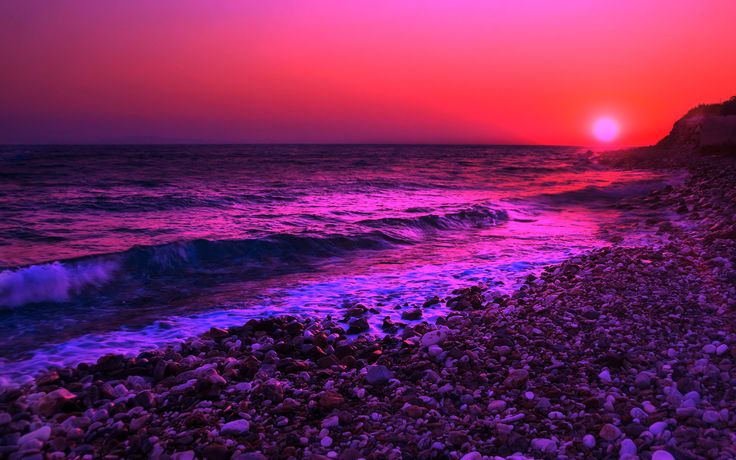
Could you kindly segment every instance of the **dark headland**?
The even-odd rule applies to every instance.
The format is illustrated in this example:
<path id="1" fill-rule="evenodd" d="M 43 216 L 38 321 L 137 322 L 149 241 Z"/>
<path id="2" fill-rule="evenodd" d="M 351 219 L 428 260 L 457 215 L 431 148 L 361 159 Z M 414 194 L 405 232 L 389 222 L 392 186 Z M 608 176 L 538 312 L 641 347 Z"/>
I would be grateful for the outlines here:
<path id="1" fill-rule="evenodd" d="M 724 103 L 697 107 L 676 123 L 671 133 L 656 146 L 602 155 L 601 160 L 624 167 L 685 168 L 689 177 L 682 185 L 670 186 L 616 205 L 630 209 L 652 209 L 673 217 L 646 221 L 658 240 L 649 247 L 607 247 L 546 268 L 539 277 L 530 276 L 513 295 L 487 299 L 479 286 L 456 291 L 442 299 L 453 312 L 435 323 L 399 328 L 385 323 L 391 333 L 382 338 L 358 335 L 370 310 L 358 304 L 345 312 L 346 318 L 299 319 L 288 317 L 253 320 L 239 327 L 216 329 L 178 345 L 129 358 L 109 355 L 93 364 L 57 370 L 38 377 L 33 385 L 0 390 L 0 457 L 14 459 L 119 458 L 256 460 L 266 458 L 357 459 L 444 458 L 470 460 L 512 458 L 736 459 L 736 229 L 736 97 Z M 420 308 L 406 313 L 422 316 Z"/>

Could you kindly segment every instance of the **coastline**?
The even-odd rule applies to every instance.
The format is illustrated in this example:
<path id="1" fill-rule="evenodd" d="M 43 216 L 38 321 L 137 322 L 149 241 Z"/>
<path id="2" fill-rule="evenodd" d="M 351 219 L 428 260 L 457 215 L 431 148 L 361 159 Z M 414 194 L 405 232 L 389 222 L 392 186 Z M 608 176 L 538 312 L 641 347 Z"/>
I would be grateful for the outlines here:
<path id="1" fill-rule="evenodd" d="M 691 178 L 682 186 L 655 191 L 626 205 L 671 210 L 698 224 L 686 229 L 665 222 L 652 222 L 662 237 L 662 248 L 603 248 L 546 268 L 539 278 L 531 277 L 512 295 L 485 301 L 479 288 L 460 289 L 451 296 L 455 311 L 433 323 L 405 327 L 396 337 L 347 336 L 347 325 L 338 318 L 299 320 L 288 316 L 250 321 L 240 328 L 218 329 L 175 346 L 129 358 L 107 355 L 94 364 L 41 375 L 33 386 L 4 390 L 0 395 L 0 455 L 58 458 L 171 458 L 175 459 L 342 458 L 557 458 L 733 458 L 736 422 L 736 337 L 733 326 L 736 235 L 733 180 L 736 170 L 733 159 L 690 161 Z M 348 312 L 358 318 L 371 313 L 357 307 Z"/>

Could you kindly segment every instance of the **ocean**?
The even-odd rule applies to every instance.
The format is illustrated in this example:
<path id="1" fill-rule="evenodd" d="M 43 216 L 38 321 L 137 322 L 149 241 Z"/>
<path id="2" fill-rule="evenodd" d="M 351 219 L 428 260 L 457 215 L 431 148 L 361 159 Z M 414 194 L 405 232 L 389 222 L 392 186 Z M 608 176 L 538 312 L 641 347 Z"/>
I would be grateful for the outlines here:
<path id="1" fill-rule="evenodd" d="M 583 148 L 534 146 L 288 145 L 171 146 L 0 146 L 0 378 L 11 383 L 25 382 L 45 368 L 93 361 L 105 353 L 131 354 L 205 332 L 211 327 L 241 324 L 251 318 L 282 314 L 343 317 L 346 309 L 359 302 L 378 312 L 370 317 L 371 332 L 378 334 L 384 316 L 399 321 L 402 311 L 462 287 L 483 284 L 491 295 L 508 294 L 525 276 L 584 251 L 612 244 L 634 244 L 648 234 L 632 230 L 642 218 L 615 204 L 618 199 L 639 194 L 662 183 L 654 172 L 610 169 L 597 163 L 592 153 Z M 428 303 L 421 319 L 430 322 L 446 312 L 444 303 Z"/>

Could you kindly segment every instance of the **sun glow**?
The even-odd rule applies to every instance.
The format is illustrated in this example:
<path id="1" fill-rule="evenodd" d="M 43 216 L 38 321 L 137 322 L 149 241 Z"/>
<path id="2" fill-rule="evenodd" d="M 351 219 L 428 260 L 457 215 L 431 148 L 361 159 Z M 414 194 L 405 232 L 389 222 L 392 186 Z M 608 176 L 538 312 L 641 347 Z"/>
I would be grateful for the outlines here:
<path id="1" fill-rule="evenodd" d="M 619 135 L 619 126 L 617 121 L 609 117 L 602 117 L 597 119 L 593 125 L 593 134 L 595 138 L 602 142 L 611 142 Z"/>

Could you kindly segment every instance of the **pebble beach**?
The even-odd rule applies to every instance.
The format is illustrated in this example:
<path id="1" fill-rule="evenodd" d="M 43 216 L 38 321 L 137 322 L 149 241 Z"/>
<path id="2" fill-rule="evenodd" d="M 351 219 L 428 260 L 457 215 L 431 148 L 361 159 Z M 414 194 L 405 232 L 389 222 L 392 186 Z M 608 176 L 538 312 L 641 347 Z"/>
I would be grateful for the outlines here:
<path id="1" fill-rule="evenodd" d="M 546 458 L 695 459 L 736 458 L 736 335 L 734 331 L 736 236 L 736 164 L 729 158 L 690 160 L 688 181 L 615 204 L 630 209 L 645 207 L 671 212 L 677 219 L 645 222 L 657 235 L 656 242 L 644 247 L 604 247 L 545 268 L 539 276 L 530 275 L 514 294 L 495 297 L 481 285 L 437 295 L 451 312 L 433 321 L 406 324 L 385 320 L 385 336 L 366 334 L 366 318 L 373 314 L 369 305 L 355 304 L 342 317 L 299 319 L 289 316 L 252 320 L 239 327 L 213 328 L 202 336 L 131 358 L 110 354 L 90 364 L 48 372 L 21 388 L 4 388 L 0 394 L 0 456 L 11 459 L 120 458 L 257 460 L 266 458 L 359 459 L 443 458 L 464 460 Z M 421 305 L 403 312 L 407 319 L 422 318 Z"/>

